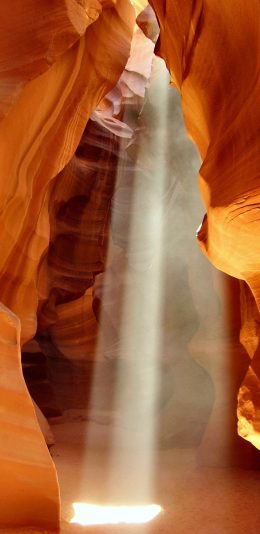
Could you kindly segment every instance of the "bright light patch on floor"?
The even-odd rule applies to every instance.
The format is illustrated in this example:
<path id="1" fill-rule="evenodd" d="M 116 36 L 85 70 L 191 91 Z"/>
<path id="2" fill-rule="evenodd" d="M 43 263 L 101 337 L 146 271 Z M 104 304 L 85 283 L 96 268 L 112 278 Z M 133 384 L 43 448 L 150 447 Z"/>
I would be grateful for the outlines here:
<path id="1" fill-rule="evenodd" d="M 148 505 L 128 506 L 104 506 L 81 503 L 73 503 L 74 515 L 70 522 L 73 523 L 77 523 L 84 526 L 90 525 L 113 524 L 125 523 L 126 524 L 144 524 L 154 519 L 162 510 L 160 506 L 155 504 Z"/>

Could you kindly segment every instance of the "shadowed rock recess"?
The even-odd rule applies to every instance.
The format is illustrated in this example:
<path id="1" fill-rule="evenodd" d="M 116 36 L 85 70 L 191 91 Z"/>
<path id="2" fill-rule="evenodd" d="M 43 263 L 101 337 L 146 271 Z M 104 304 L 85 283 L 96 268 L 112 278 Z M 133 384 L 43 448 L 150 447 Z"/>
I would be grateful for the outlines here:
<path id="1" fill-rule="evenodd" d="M 15 0 L 0 2 L 0 370 L 0 532 L 84 532 L 69 524 L 72 503 L 86 494 L 112 501 L 108 480 L 124 460 L 120 457 L 130 450 L 129 472 L 138 472 L 140 450 L 148 451 L 139 471 L 143 473 L 149 458 L 156 458 L 149 468 L 150 492 L 144 494 L 129 476 L 129 499 L 153 496 L 164 503 L 165 518 L 144 532 L 173 534 L 169 521 L 176 521 L 176 534 L 188 534 L 195 525 L 184 499 L 181 479 L 189 476 L 187 469 L 194 461 L 191 482 L 196 503 L 188 499 L 191 511 L 211 483 L 207 476 L 226 481 L 234 477 L 250 496 L 251 509 L 256 499 L 256 479 L 260 464 L 260 250 L 259 103 L 260 9 L 258 0 Z M 176 487 L 188 522 L 183 526 L 173 485 L 163 486 L 171 462 L 176 466 Z M 200 534 L 245 533 L 242 516 L 240 526 L 196 527 Z M 101 471 L 99 491 L 91 493 L 91 467 L 85 465 L 88 453 Z M 260 532 L 259 515 L 249 526 L 248 534 Z M 231 507 L 233 515 L 243 505 L 237 494 Z M 120 471 L 121 499 L 126 493 L 126 478 Z M 176 516 L 171 516 L 171 490 L 176 501 Z M 210 508 L 206 515 L 214 521 L 215 513 Z"/>

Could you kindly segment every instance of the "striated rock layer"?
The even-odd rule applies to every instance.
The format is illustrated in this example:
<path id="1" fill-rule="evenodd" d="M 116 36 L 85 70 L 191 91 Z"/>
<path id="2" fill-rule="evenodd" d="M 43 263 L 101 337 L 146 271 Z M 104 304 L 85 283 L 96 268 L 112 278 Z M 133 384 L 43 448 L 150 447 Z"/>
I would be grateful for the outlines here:
<path id="1" fill-rule="evenodd" d="M 40 299 L 39 318 L 39 328 L 41 329 L 55 322 L 55 305 L 72 300 L 84 294 L 87 289 L 93 285 L 95 275 L 104 270 L 107 240 L 108 235 L 109 212 L 116 174 L 118 143 L 116 137 L 90 120 L 75 154 L 71 161 L 57 177 L 51 186 L 49 207 L 51 232 L 49 248 L 40 268 L 38 280 L 38 290 Z"/>
<path id="2" fill-rule="evenodd" d="M 96 274 L 104 271 L 108 239 L 110 206 L 116 177 L 118 142 L 114 135 L 94 122 L 90 120 L 83 135 L 75 156 L 55 180 L 51 188 L 49 208 L 51 230 L 49 247 L 40 267 L 38 282 L 39 301 L 38 318 L 38 334 L 49 332 L 56 348 L 68 358 L 91 360 L 95 357 L 95 351 L 97 336 L 97 322 L 92 309 L 92 288 Z"/>
<path id="3" fill-rule="evenodd" d="M 37 286 L 39 296 L 38 319 L 38 335 L 42 336 L 48 330 L 55 346 L 66 358 L 92 360 L 96 357 L 97 322 L 92 309 L 92 297 L 91 292 L 96 276 L 105 270 L 108 240 L 110 229 L 111 206 L 118 175 L 125 168 L 123 164 L 127 143 L 133 143 L 135 123 L 143 103 L 146 88 L 151 72 L 154 45 L 136 26 L 131 44 L 130 56 L 123 72 L 117 84 L 102 100 L 92 114 L 73 158 L 53 182 L 50 187 L 49 211 L 50 215 L 50 242 L 48 250 L 40 265 Z M 126 121 L 127 108 L 131 119 Z M 128 162 L 129 169 L 134 163 Z"/>
<path id="4" fill-rule="evenodd" d="M 260 7 L 258 0 L 247 2 L 240 0 L 217 0 L 193 0 L 170 2 L 163 0 L 149 0 L 158 18 L 161 31 L 156 52 L 165 59 L 173 83 L 181 92 L 183 113 L 188 132 L 198 147 L 203 162 L 199 174 L 199 186 L 207 213 L 198 234 L 198 240 L 203 251 L 216 267 L 230 275 L 245 281 L 250 287 L 260 312 L 260 216 L 259 139 L 260 110 L 259 95 L 259 24 Z M 239 425 L 240 434 L 259 447 L 259 396 L 256 391 L 259 380 L 259 348 L 253 354 L 251 369 L 245 379 L 240 393 L 239 416 L 244 413 Z"/>
<path id="5" fill-rule="evenodd" d="M 1 298 L 3 302 L 19 316 L 21 321 L 21 339 L 22 343 L 31 338 L 36 330 L 37 293 L 35 283 L 39 260 L 48 243 L 49 237 L 48 204 L 48 183 L 65 165 L 75 152 L 89 115 L 104 95 L 116 81 L 124 67 L 129 51 L 133 19 L 130 7 L 121 0 L 113 10 L 105 10 L 95 24 L 91 25 L 85 35 L 45 73 L 28 83 L 8 115 L 0 124 L 0 140 L 2 159 L 0 163 L 2 175 L 9 178 L 4 182 L 1 194 L 1 235 L 3 244 L 0 265 L 2 280 Z M 92 44 L 95 40 L 99 43 L 94 52 Z M 108 28 L 111 28 L 110 38 L 107 42 Z M 118 46 L 123 53 L 117 53 Z"/>
<path id="6" fill-rule="evenodd" d="M 0 385 L 0 402 L 1 406 L 0 417 L 1 438 L 0 443 L 0 468 L 1 474 L 0 497 L 0 526 L 6 528 L 38 525 L 44 528 L 58 529 L 59 519 L 59 490 L 54 465 L 50 457 L 41 431 L 37 421 L 32 401 L 25 387 L 22 372 L 20 357 L 20 323 L 18 318 L 1 303 L 0 308 L 0 366 L 1 370 Z"/>
<path id="7" fill-rule="evenodd" d="M 34 0 L 27 0 L 23 2 L 15 0 L 11 3 L 7 2 L 1 2 L 0 9 L 1 30 L 0 37 L 1 44 L 0 61 L 1 68 L 0 77 L 1 81 L 0 98 L 0 117 L 6 114 L 17 98 L 24 85 L 44 72 L 85 33 L 86 28 L 98 18 L 102 11 L 102 0 L 86 0 L 82 2 L 75 0 L 54 0 L 51 5 L 42 1 L 36 3 Z"/>
<path id="8" fill-rule="evenodd" d="M 0 11 L 2 32 L 0 36 L 1 43 L 0 68 L 1 85 L 0 162 L 1 181 L 0 204 L 1 249 L 0 266 L 1 283 L 0 300 L 10 311 L 10 316 L 4 311 L 4 324 L 1 335 L 9 353 L 11 340 L 5 334 L 6 322 L 14 323 L 13 330 L 21 323 L 21 330 L 14 343 L 16 363 L 11 353 L 3 362 L 4 374 L 3 403 L 7 403 L 6 410 L 14 415 L 14 430 L 10 428 L 10 461 L 7 468 L 4 430 L 1 424 L 1 448 L 0 460 L 3 464 L 6 496 L 1 499 L 0 525 L 15 521 L 10 510 L 19 491 L 21 501 L 16 498 L 16 519 L 20 524 L 33 525 L 48 523 L 56 528 L 59 520 L 58 505 L 59 498 L 55 473 L 37 423 L 19 367 L 20 335 L 22 345 L 34 336 L 37 325 L 36 313 L 38 304 L 37 281 L 39 262 L 49 243 L 49 216 L 48 209 L 50 193 L 49 184 L 72 158 L 90 115 L 105 95 L 115 84 L 123 70 L 129 54 L 134 22 L 134 11 L 129 1 L 69 0 L 54 0 L 50 5 L 42 0 L 36 3 L 29 0 L 22 2 L 18 0 L 13 3 L 1 3 Z M 22 407 L 25 429 L 20 440 L 15 413 L 21 414 Z M 16 379 L 19 383 L 19 396 L 15 391 Z M 11 449 L 16 440 L 14 460 Z M 9 363 L 13 366 L 9 374 Z M 22 424 L 22 416 L 17 423 Z"/>

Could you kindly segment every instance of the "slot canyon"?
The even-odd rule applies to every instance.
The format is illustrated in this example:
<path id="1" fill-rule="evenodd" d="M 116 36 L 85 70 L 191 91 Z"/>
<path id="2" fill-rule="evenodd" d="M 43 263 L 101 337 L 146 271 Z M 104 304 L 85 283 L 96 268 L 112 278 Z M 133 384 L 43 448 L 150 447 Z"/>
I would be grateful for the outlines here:
<path id="1" fill-rule="evenodd" d="M 0 244 L 0 534 L 258 534 L 260 530 L 260 227 L 259 126 L 260 0 L 2 0 L 0 4 Z"/>

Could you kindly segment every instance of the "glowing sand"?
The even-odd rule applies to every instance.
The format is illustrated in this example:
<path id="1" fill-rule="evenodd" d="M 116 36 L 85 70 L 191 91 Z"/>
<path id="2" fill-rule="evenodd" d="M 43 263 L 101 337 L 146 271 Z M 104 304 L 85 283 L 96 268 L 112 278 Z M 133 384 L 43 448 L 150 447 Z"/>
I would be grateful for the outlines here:
<path id="1" fill-rule="evenodd" d="M 155 518 L 162 510 L 160 506 L 156 504 L 132 506 L 105 506 L 82 503 L 73 503 L 74 515 L 70 522 L 86 526 L 89 525 L 114 524 L 124 523 L 127 524 L 143 524 L 148 522 Z"/>

